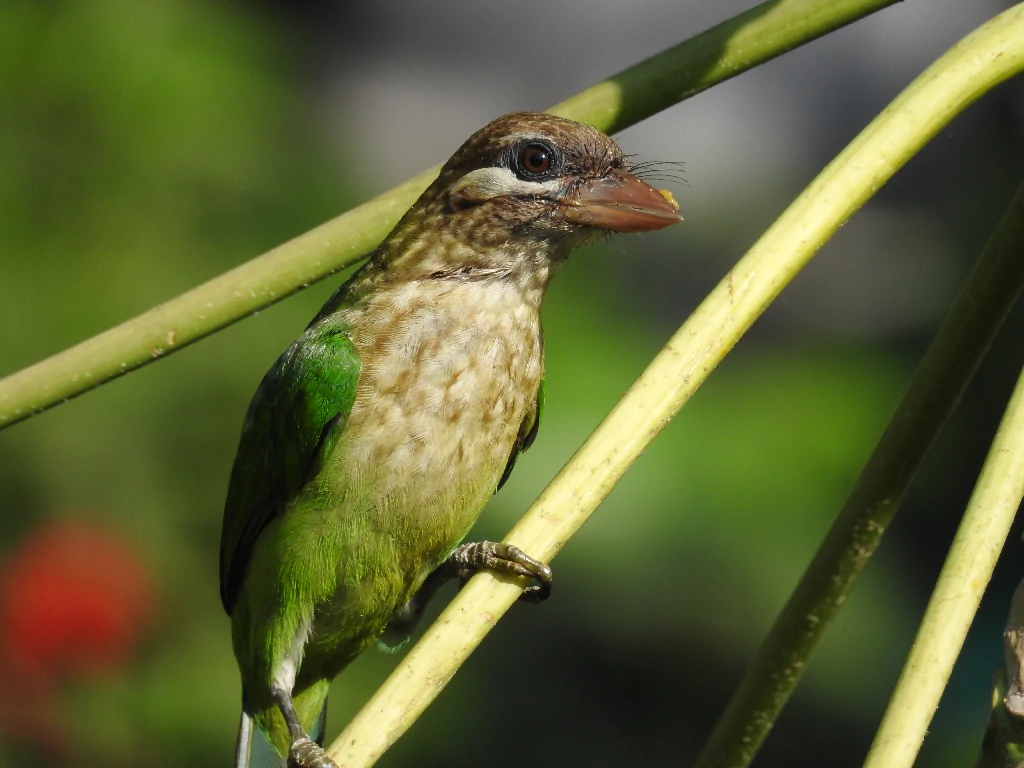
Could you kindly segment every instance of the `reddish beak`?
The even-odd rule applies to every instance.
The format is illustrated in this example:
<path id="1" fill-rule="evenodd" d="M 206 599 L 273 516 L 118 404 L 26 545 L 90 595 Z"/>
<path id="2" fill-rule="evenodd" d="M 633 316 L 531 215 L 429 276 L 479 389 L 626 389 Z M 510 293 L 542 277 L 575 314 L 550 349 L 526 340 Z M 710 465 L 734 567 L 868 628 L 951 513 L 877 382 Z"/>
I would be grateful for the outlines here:
<path id="1" fill-rule="evenodd" d="M 621 171 L 614 171 L 606 177 L 584 184 L 573 199 L 564 201 L 560 216 L 569 222 L 626 233 L 657 230 L 682 221 L 677 205 L 669 193 L 663 193 L 631 174 Z"/>

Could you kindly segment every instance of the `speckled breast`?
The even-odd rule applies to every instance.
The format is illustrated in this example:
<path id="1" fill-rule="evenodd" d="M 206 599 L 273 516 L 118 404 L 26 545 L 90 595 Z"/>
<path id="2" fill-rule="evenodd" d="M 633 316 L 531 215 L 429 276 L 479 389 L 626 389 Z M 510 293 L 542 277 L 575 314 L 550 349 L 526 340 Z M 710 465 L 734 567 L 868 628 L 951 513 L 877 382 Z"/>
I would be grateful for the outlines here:
<path id="1" fill-rule="evenodd" d="M 539 315 L 540 291 L 527 292 L 510 280 L 471 280 L 447 279 L 418 281 L 376 291 L 364 305 L 353 309 L 349 322 L 363 365 L 355 403 L 338 449 L 338 477 L 345 485 L 372 489 L 372 512 L 382 529 L 417 542 L 416 550 L 430 557 L 441 557 L 464 536 L 497 485 L 526 412 L 533 406 L 544 367 Z"/>

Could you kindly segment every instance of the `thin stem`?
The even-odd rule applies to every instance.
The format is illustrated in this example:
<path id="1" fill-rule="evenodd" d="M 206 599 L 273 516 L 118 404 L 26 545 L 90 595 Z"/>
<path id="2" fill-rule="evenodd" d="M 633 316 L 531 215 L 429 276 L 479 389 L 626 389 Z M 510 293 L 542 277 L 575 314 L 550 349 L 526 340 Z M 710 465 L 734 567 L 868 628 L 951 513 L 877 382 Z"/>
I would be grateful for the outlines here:
<path id="1" fill-rule="evenodd" d="M 842 606 L 900 504 L 911 479 L 965 389 L 1024 284 L 1024 185 L 1020 186 L 916 372 L 900 404 L 815 557 L 768 634 L 697 761 L 694 768 L 740 768 L 750 763 L 802 676 L 810 656 Z"/>
<path id="2" fill-rule="evenodd" d="M 180 349 L 347 267 L 371 252 L 437 173 L 436 167 L 417 176 L 386 193 L 254 259 L 140 315 L 60 353 L 0 380 L 0 430 Z M 613 132 L 623 129 L 698 92 L 893 3 L 898 0 L 770 0 L 707 31 L 614 76 L 553 107 L 552 112 Z"/>
<path id="3" fill-rule="evenodd" d="M 968 631 L 1024 494 L 1024 376 L 1022 372 L 995 437 L 962 521 L 941 572 L 900 678 L 865 762 L 865 768 L 909 768 L 914 761 Z"/>
<path id="4" fill-rule="evenodd" d="M 550 560 L 604 499 L 627 468 L 676 413 L 751 324 L 838 227 L 949 121 L 987 90 L 1024 68 L 1024 6 L 1015 7 L 984 25 L 934 63 L 891 104 L 819 175 L 736 265 L 680 329 L 505 539 L 540 559 Z M 421 713 L 520 593 L 522 586 L 483 573 L 473 577 L 329 750 L 339 765 L 356 768 L 372 765 Z"/>

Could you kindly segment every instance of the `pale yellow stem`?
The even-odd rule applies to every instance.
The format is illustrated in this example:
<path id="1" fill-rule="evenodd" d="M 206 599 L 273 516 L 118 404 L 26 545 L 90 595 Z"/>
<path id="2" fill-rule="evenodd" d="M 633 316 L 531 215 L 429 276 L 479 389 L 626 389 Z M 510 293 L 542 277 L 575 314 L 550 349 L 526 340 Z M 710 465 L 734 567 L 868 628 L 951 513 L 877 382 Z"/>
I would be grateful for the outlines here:
<path id="1" fill-rule="evenodd" d="M 1016 6 L 975 31 L 933 64 L 896 99 L 820 174 L 737 264 L 681 328 L 506 538 L 540 559 L 551 559 L 603 500 L 628 467 L 675 414 L 751 324 L 831 235 L 942 127 L 983 93 L 1024 68 L 1024 6 Z M 330 753 L 343 768 L 362 768 L 373 764 L 427 706 L 520 593 L 521 585 L 481 574 L 470 581 L 331 747 Z"/>

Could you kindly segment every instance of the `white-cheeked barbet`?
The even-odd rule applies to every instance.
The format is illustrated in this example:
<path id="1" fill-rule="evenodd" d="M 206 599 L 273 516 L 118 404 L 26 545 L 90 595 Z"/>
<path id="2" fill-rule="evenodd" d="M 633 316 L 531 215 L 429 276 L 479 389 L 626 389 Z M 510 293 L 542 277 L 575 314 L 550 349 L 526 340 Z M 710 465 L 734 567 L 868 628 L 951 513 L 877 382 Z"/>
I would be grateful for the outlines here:
<path id="1" fill-rule="evenodd" d="M 367 262 L 333 297 L 266 374 L 248 409 L 228 491 L 221 542 L 221 598 L 232 620 L 233 644 L 242 677 L 244 714 L 238 761 L 248 764 L 254 722 L 277 751 L 272 760 L 310 768 L 335 765 L 315 742 L 330 680 L 377 638 L 407 635 L 425 602 L 443 580 L 487 568 L 534 578 L 524 597 L 542 600 L 550 588 L 551 570 L 513 547 L 486 542 L 460 545 L 490 496 L 504 483 L 518 455 L 536 436 L 543 400 L 543 347 L 540 312 L 546 287 L 571 250 L 610 231 L 637 232 L 662 228 L 681 220 L 673 200 L 630 173 L 620 147 L 596 128 L 544 114 L 516 113 L 495 120 L 467 140 Z"/>

